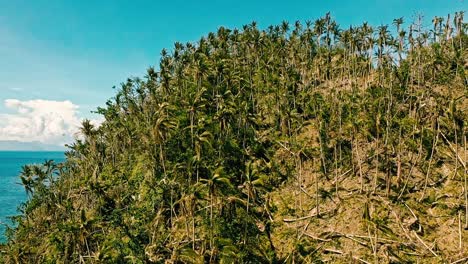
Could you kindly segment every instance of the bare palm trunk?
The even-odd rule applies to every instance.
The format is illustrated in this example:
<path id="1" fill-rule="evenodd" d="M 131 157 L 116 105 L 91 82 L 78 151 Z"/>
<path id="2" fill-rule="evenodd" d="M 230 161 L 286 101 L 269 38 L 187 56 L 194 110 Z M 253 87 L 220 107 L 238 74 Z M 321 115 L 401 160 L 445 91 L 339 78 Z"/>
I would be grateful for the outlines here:
<path id="1" fill-rule="evenodd" d="M 467 230 L 468 228 L 468 192 L 467 187 L 468 189 L 467 180 L 467 176 L 468 172 L 467 168 L 464 168 L 464 181 L 465 199 L 465 230 Z M 465 135 L 464 140 L 464 158 L 466 164 L 467 158 L 467 138 Z M 466 134 L 466 133 L 467 132 L 463 133 Z"/>

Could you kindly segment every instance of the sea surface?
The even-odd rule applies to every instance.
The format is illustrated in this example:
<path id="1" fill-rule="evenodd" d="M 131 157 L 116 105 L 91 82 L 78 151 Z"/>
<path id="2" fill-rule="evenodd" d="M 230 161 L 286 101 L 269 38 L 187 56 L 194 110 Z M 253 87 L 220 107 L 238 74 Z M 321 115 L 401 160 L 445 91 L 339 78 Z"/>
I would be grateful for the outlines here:
<path id="1" fill-rule="evenodd" d="M 23 165 L 30 164 L 40 164 L 47 160 L 53 160 L 56 162 L 60 162 L 64 160 L 64 152 L 48 152 L 40 151 L 42 152 L 26 151 L 0 151 L 0 243 L 5 242 L 5 224 L 11 224 L 11 222 L 8 218 L 8 216 L 18 215 L 17 208 L 21 203 L 26 201 L 27 197 L 23 186 L 19 184 L 20 182 L 19 174 Z"/>

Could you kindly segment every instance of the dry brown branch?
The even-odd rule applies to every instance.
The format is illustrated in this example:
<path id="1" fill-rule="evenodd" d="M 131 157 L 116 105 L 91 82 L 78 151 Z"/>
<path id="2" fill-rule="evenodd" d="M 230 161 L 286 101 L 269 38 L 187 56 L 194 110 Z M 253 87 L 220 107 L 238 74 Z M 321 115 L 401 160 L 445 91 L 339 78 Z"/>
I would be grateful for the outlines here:
<path id="1" fill-rule="evenodd" d="M 345 253 L 339 250 L 327 248 L 324 248 L 323 251 L 325 252 L 332 253 L 340 255 L 345 255 Z M 364 260 L 354 256 L 350 256 L 354 259 L 359 261 L 363 263 L 370 264 L 370 263 Z"/>
<path id="2" fill-rule="evenodd" d="M 460 163 L 461 163 L 465 170 L 467 170 L 466 164 L 465 162 L 460 156 L 449 141 L 448 140 L 445 135 L 441 132 L 440 133 L 444 139 L 448 144 L 450 148 L 457 158 Z"/>
<path id="3" fill-rule="evenodd" d="M 309 219 L 310 218 L 317 216 L 321 216 L 326 214 L 334 212 L 337 209 L 335 208 L 330 210 L 318 213 L 317 212 L 316 210 L 312 210 L 312 212 L 310 215 L 297 218 L 284 218 L 283 221 L 287 223 L 291 222 L 295 222 Z"/>
<path id="4" fill-rule="evenodd" d="M 460 259 L 450 263 L 450 264 L 454 264 L 461 263 L 465 261 L 468 261 L 468 257 L 463 257 L 465 258 Z"/>
<path id="5" fill-rule="evenodd" d="M 388 239 L 382 238 L 379 237 L 378 240 L 379 243 L 395 243 L 405 245 L 407 246 L 411 244 L 408 243 L 395 240 Z M 347 234 L 337 233 L 338 235 L 343 236 L 349 238 L 355 238 L 368 239 L 372 239 L 367 236 L 361 235 Z"/>
<path id="6" fill-rule="evenodd" d="M 332 241 L 331 239 L 327 239 L 318 237 L 313 235 L 306 232 L 303 233 L 303 234 L 315 240 L 317 240 L 323 242 L 327 242 Z"/>
<path id="7" fill-rule="evenodd" d="M 420 238 L 414 230 L 412 232 L 413 234 L 423 246 L 431 252 L 435 257 L 439 257 L 424 241 Z"/>

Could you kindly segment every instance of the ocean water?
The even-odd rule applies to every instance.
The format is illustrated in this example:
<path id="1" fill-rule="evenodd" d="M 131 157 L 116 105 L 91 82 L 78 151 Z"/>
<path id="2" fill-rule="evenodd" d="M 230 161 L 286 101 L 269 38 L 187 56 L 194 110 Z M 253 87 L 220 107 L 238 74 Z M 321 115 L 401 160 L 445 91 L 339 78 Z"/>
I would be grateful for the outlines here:
<path id="1" fill-rule="evenodd" d="M 40 164 L 47 160 L 53 160 L 56 162 L 60 162 L 64 160 L 64 152 L 44 152 L 22 151 L 0 151 L 0 243 L 5 242 L 5 238 L 4 234 L 5 230 L 5 224 L 11 224 L 7 217 L 17 215 L 17 208 L 22 202 L 26 201 L 27 197 L 23 186 L 19 184 L 20 182 L 19 174 L 23 165 L 30 164 Z"/>

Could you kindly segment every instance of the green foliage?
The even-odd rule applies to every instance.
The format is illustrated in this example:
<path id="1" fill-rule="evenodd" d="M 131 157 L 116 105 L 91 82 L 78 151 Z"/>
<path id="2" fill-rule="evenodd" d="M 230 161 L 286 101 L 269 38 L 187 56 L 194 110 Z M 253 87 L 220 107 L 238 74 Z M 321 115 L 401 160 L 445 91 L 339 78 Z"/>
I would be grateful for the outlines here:
<path id="1" fill-rule="evenodd" d="M 69 146 L 64 164 L 50 162 L 23 167 L 20 180 L 30 198 L 20 209 L 20 216 L 13 218 L 17 225 L 8 230 L 8 241 L 0 251 L 4 263 L 165 263 L 319 263 L 340 258 L 328 258 L 329 253 L 342 255 L 342 261 L 356 261 L 355 256 L 373 256 L 376 263 L 383 258 L 377 248 L 379 235 L 395 240 L 398 236 L 392 226 L 393 216 L 382 203 L 373 207 L 370 197 L 392 197 L 387 203 L 393 206 L 415 199 L 414 192 L 421 194 L 420 201 L 431 206 L 438 201 L 435 192 L 425 189 L 443 186 L 442 168 L 460 168 L 458 159 L 443 153 L 460 151 L 466 135 L 466 50 L 468 40 L 462 17 L 456 28 L 444 37 L 440 26 L 436 26 L 434 39 L 413 24 L 407 34 L 400 27 L 402 21 L 396 19 L 397 33 L 394 37 L 386 25 L 374 29 L 367 24 L 341 31 L 329 13 L 314 23 L 272 26 L 262 31 L 253 23 L 240 30 L 221 28 L 193 43 L 176 43 L 172 51 L 162 50 L 159 69 L 149 68 L 144 78 L 132 78 L 123 83 L 115 96 L 96 111 L 106 119 L 98 128 L 86 120 L 81 127 L 82 138 Z M 352 215 L 361 221 L 370 237 L 365 249 L 354 254 L 324 248 L 321 241 L 339 247 L 343 244 L 334 236 L 317 241 L 306 235 L 323 219 L 332 221 L 337 213 L 353 209 L 337 207 L 350 193 L 367 201 Z M 422 250 L 404 243 L 398 246 L 415 253 L 409 257 L 389 245 L 384 253 L 398 261 L 413 260 Z M 281 220 L 288 215 L 296 218 L 289 222 L 309 221 L 302 225 L 287 225 Z M 308 212 L 316 212 L 317 219 L 313 221 Z M 462 210 L 446 206 L 452 213 Z M 461 175 L 452 176 L 461 183 Z"/>

